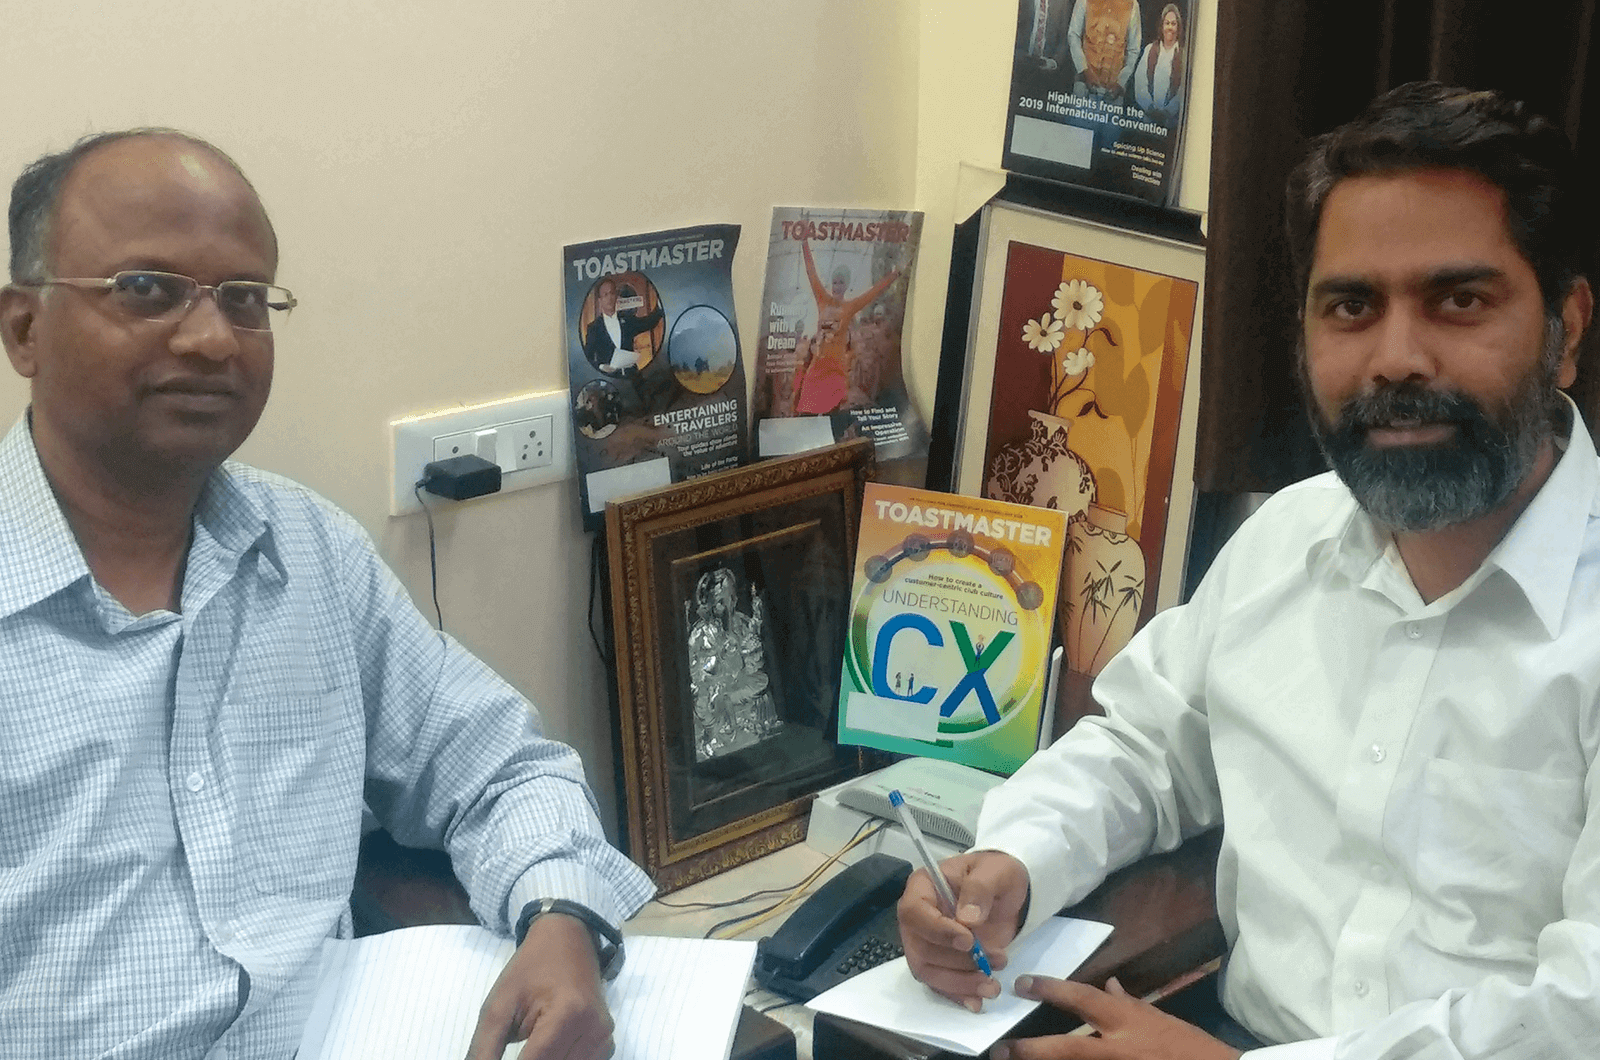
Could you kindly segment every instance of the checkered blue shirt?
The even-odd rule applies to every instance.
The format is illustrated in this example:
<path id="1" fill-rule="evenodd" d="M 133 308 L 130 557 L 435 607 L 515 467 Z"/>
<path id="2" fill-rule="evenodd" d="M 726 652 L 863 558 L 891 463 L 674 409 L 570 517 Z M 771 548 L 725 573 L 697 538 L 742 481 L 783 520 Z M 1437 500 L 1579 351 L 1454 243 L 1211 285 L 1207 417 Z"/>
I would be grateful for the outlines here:
<path id="1" fill-rule="evenodd" d="M 605 841 L 578 756 L 567 746 L 542 738 L 527 702 L 458 644 L 429 627 L 354 521 L 302 486 L 229 462 L 209 481 L 196 512 L 179 613 L 158 611 L 136 618 L 94 581 L 44 475 L 24 419 L 0 444 L 0 886 L 0 1040 L 4 1051 L 43 1057 L 288 1057 L 298 1046 L 323 937 L 346 932 L 364 800 L 402 844 L 446 848 L 482 922 L 506 934 L 524 904 L 539 897 L 569 897 L 620 923 L 648 899 L 653 885 Z"/>

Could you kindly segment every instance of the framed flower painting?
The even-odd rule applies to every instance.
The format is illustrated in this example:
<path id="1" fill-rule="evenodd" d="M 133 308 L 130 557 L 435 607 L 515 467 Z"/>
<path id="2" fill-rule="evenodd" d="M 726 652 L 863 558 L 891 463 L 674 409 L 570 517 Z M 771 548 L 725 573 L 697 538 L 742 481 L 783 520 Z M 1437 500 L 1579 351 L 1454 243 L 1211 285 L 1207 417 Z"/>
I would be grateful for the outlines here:
<path id="1" fill-rule="evenodd" d="M 1056 721 L 1061 729 L 1089 710 L 1088 683 L 1154 612 L 1179 600 L 1190 518 L 1204 251 L 1198 245 L 1044 211 L 996 199 L 982 209 L 951 483 L 954 492 L 1059 509 L 1069 517 L 1066 571 L 1058 604 L 1058 634 L 1066 649 L 1067 666 Z"/>

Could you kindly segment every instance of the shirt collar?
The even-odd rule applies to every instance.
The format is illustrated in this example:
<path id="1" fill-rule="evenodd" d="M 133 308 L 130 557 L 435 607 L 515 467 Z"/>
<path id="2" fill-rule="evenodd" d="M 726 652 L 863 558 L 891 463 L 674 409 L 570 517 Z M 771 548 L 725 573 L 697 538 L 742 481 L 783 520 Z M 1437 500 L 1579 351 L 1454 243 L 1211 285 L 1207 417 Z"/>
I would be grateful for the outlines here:
<path id="1" fill-rule="evenodd" d="M 0 554 L 8 558 L 7 578 L 0 580 L 0 618 L 16 613 L 90 576 L 80 548 L 41 466 L 25 412 L 0 442 Z M 261 577 L 282 583 L 287 576 L 262 511 L 239 483 L 240 466 L 228 461 L 209 479 L 196 510 L 196 522 L 224 551 L 240 556 L 257 545 L 264 561 L 257 567 Z"/>
<path id="2" fill-rule="evenodd" d="M 209 479 L 197 506 L 195 519 L 225 552 L 239 557 L 253 547 L 258 549 L 263 559 L 258 572 L 265 578 L 282 583 L 286 579 L 287 572 L 277 549 L 270 524 L 259 506 L 242 484 L 241 478 L 247 471 L 244 465 L 228 460 Z"/>
<path id="3" fill-rule="evenodd" d="M 1526 508 L 1485 560 L 1484 567 L 1502 571 L 1516 583 L 1550 636 L 1559 632 L 1590 517 L 1600 518 L 1600 460 L 1577 406 L 1563 394 L 1571 414 L 1572 432 L 1549 477 Z M 1332 521 L 1308 544 L 1307 565 L 1312 574 L 1323 574 L 1336 567 L 1354 582 L 1362 582 L 1375 564 L 1382 562 L 1389 539 L 1351 499 L 1348 518 Z M 1483 571 L 1469 579 L 1469 584 L 1481 583 Z"/>
<path id="4" fill-rule="evenodd" d="M 1503 571 L 1516 582 L 1551 637 L 1560 630 L 1570 593 L 1571 584 L 1586 537 L 1589 518 L 1600 517 L 1600 463 L 1591 436 L 1576 406 L 1563 395 L 1570 407 L 1572 428 L 1566 445 L 1545 483 L 1485 562 Z"/>

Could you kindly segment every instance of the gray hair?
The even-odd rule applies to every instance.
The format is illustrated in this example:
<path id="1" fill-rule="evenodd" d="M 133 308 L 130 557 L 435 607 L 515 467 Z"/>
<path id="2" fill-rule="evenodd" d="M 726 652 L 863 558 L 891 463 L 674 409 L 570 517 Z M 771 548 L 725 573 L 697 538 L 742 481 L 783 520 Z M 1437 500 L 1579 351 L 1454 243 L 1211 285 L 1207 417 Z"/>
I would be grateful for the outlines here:
<path id="1" fill-rule="evenodd" d="M 66 150 L 42 156 L 25 168 L 13 184 L 8 213 L 10 248 L 9 275 L 14 283 L 38 282 L 49 278 L 49 253 L 62 190 L 68 178 L 82 160 L 97 149 L 122 140 L 140 137 L 162 137 L 178 139 L 204 149 L 229 166 L 254 193 L 254 187 L 234 160 L 214 145 L 195 135 L 165 127 L 141 127 L 86 135 Z"/>

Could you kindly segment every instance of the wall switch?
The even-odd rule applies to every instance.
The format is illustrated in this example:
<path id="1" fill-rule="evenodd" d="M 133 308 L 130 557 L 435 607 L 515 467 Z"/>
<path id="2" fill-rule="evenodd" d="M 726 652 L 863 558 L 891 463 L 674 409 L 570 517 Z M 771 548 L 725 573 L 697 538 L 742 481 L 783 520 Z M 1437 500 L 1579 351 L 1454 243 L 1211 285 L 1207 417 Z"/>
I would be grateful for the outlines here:
<path id="1" fill-rule="evenodd" d="M 575 473 L 571 443 L 570 394 L 565 390 L 523 395 L 477 405 L 406 417 L 391 422 L 391 516 L 421 511 L 413 490 L 427 462 L 474 453 L 499 465 L 502 471 L 501 494 L 572 477 Z"/>
<path id="2" fill-rule="evenodd" d="M 499 464 L 498 447 L 499 429 L 489 428 L 476 431 L 474 435 L 475 454 L 492 463 Z"/>

